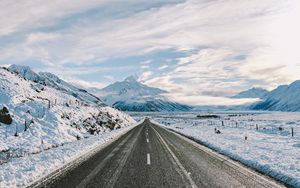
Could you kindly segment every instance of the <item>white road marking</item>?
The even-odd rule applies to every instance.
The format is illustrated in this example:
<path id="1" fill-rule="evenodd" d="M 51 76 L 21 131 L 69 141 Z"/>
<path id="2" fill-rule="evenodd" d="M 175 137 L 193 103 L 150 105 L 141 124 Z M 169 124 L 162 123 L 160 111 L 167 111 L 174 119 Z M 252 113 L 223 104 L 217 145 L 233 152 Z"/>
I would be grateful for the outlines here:
<path id="1" fill-rule="evenodd" d="M 150 165 L 151 163 L 150 159 L 150 155 L 151 154 L 147 153 L 147 165 Z"/>
<path id="2" fill-rule="evenodd" d="M 114 187 L 115 183 L 117 182 L 118 178 L 120 175 L 131 152 L 133 148 L 137 143 L 138 136 L 137 135 L 131 143 L 125 145 L 125 148 L 123 152 L 126 154 L 122 156 L 124 157 L 119 161 L 118 160 L 118 165 L 119 165 L 117 169 L 116 168 L 113 174 L 110 178 L 109 182 L 105 183 L 106 184 L 102 187 Z M 140 130 L 138 134 L 142 131 Z"/>
<path id="3" fill-rule="evenodd" d="M 197 187 L 195 183 L 192 179 L 189 172 L 187 171 L 176 156 L 169 147 L 165 141 L 161 136 L 156 130 L 157 129 L 153 128 L 154 131 L 157 135 L 159 139 L 165 147 L 169 152 L 175 161 L 175 162 L 184 174 L 188 180 L 191 186 L 191 187 L 195 188 Z"/>
<path id="4" fill-rule="evenodd" d="M 149 139 L 148 138 L 146 139 L 147 143 L 149 143 Z"/>
<path id="5" fill-rule="evenodd" d="M 115 147 L 111 153 L 105 157 L 103 161 L 99 164 L 91 171 L 89 175 L 84 178 L 79 185 L 76 186 L 76 188 L 83 188 L 87 186 L 88 182 L 90 182 L 92 178 L 94 178 L 100 171 L 103 168 L 107 161 L 109 161 L 121 148 L 127 141 L 132 134 L 132 132 L 116 147 Z"/>

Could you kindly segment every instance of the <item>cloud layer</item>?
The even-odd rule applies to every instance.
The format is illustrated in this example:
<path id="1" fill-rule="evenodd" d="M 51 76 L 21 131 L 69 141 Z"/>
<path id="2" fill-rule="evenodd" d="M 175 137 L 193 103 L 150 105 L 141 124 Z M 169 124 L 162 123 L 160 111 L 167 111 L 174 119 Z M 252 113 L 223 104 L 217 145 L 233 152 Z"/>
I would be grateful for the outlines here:
<path id="1" fill-rule="evenodd" d="M 44 70 L 53 72 L 73 82 L 88 86 L 90 82 L 100 87 L 113 81 L 121 79 L 130 74 L 139 74 L 141 80 L 150 85 L 171 91 L 170 97 L 189 103 L 205 104 L 241 104 L 241 101 L 226 98 L 239 91 L 253 87 L 264 87 L 270 89 L 275 87 L 279 84 L 287 83 L 300 78 L 300 55 L 298 51 L 300 42 L 300 25 L 298 21 L 300 17 L 300 3 L 296 0 L 285 0 L 241 1 L 219 0 L 214 1 L 200 0 L 174 0 L 164 1 L 160 0 L 148 1 L 134 0 L 126 1 L 88 0 L 78 0 L 70 2 L 65 0 L 50 1 L 30 0 L 21 3 L 7 0 L 0 1 L 0 64 L 17 63 L 31 65 L 37 70 Z"/>

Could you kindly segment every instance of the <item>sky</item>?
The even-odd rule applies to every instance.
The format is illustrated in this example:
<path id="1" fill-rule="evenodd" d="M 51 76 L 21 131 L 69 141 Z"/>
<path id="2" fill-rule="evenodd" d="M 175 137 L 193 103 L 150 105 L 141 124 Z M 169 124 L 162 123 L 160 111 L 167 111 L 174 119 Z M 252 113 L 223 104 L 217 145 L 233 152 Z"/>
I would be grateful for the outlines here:
<path id="1" fill-rule="evenodd" d="M 242 104 L 251 100 L 230 99 L 229 97 L 241 91 L 254 87 L 262 87 L 270 90 L 282 84 L 288 84 L 300 78 L 300 1 L 296 0 L 149 0 L 55 0 L 48 1 L 36 0 L 18 1 L 14 0 L 0 0 L 0 65 L 18 64 L 31 66 L 33 70 L 51 72 L 72 83 L 85 87 L 94 87 L 101 88 L 116 81 L 120 81 L 131 75 L 137 75 L 140 81 L 148 85 L 169 91 L 168 97 L 173 100 L 187 104 L 214 105 Z"/>

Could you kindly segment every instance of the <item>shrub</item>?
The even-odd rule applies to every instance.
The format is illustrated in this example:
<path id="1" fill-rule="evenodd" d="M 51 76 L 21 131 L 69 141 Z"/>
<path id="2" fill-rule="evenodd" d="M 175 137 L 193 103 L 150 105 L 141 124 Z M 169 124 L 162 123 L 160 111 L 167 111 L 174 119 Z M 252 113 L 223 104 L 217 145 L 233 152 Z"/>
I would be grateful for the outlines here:
<path id="1" fill-rule="evenodd" d="M 216 115 L 198 115 L 195 117 L 202 119 L 215 118 L 220 118 L 220 116 Z"/>
<path id="2" fill-rule="evenodd" d="M 0 111 L 0 122 L 5 124 L 9 124 L 8 125 L 12 123 L 12 119 L 7 108 L 5 107 L 3 107 Z"/>

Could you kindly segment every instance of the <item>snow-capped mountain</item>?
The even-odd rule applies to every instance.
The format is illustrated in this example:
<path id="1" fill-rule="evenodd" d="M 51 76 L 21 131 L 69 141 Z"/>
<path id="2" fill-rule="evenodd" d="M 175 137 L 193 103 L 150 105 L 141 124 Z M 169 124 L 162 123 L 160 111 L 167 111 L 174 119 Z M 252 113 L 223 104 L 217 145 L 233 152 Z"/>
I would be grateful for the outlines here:
<path id="1" fill-rule="evenodd" d="M 264 99 L 269 92 L 266 90 L 262 88 L 251 88 L 251 89 L 244 91 L 241 92 L 236 95 L 232 96 L 232 98 L 257 98 Z"/>
<path id="2" fill-rule="evenodd" d="M 120 82 L 116 82 L 102 89 L 101 90 L 101 95 L 106 97 L 102 97 L 103 102 L 104 102 L 109 105 L 113 105 L 115 102 L 120 101 L 128 101 L 132 100 L 135 101 L 138 99 L 146 99 L 154 97 L 158 97 L 161 94 L 166 93 L 166 91 L 156 88 L 150 87 L 139 82 L 138 82 L 134 76 L 129 76 L 131 77 L 127 77 L 124 81 Z"/>
<path id="3" fill-rule="evenodd" d="M 0 165 L 7 152 L 11 156 L 20 157 L 25 154 L 28 155 L 39 152 L 44 149 L 50 149 L 54 147 L 58 147 L 66 143 L 75 141 L 89 137 L 94 134 L 111 131 L 126 126 L 132 125 L 135 121 L 129 116 L 117 110 L 107 106 L 98 98 L 85 91 L 71 85 L 52 74 L 48 73 L 36 73 L 28 67 L 14 65 L 8 68 L 0 68 Z"/>
<path id="4" fill-rule="evenodd" d="M 99 96 L 103 101 L 105 103 L 118 109 L 126 111 L 187 111 L 191 109 L 189 106 L 170 101 L 165 97 L 161 95 L 168 92 L 166 91 L 152 87 L 150 87 L 137 81 L 135 77 L 131 76 L 122 81 L 114 83 L 98 91 Z"/>
<path id="5" fill-rule="evenodd" d="M 261 102 L 255 104 L 251 106 L 252 109 L 257 110 L 262 110 L 283 111 L 300 111 L 300 80 L 294 82 L 289 85 L 282 85 L 273 90 L 265 96 L 265 100 Z"/>
<path id="6" fill-rule="evenodd" d="M 8 69 L 8 70 L 17 74 L 27 80 L 30 80 L 34 82 L 33 86 L 36 90 L 40 90 L 45 86 L 47 86 L 58 90 L 65 93 L 73 96 L 79 100 L 89 103 L 101 105 L 105 104 L 97 97 L 87 92 L 86 90 L 78 88 L 70 84 L 59 78 L 55 75 L 51 73 L 45 72 L 36 73 L 32 71 L 30 67 L 26 66 L 15 65 L 11 65 Z"/>

